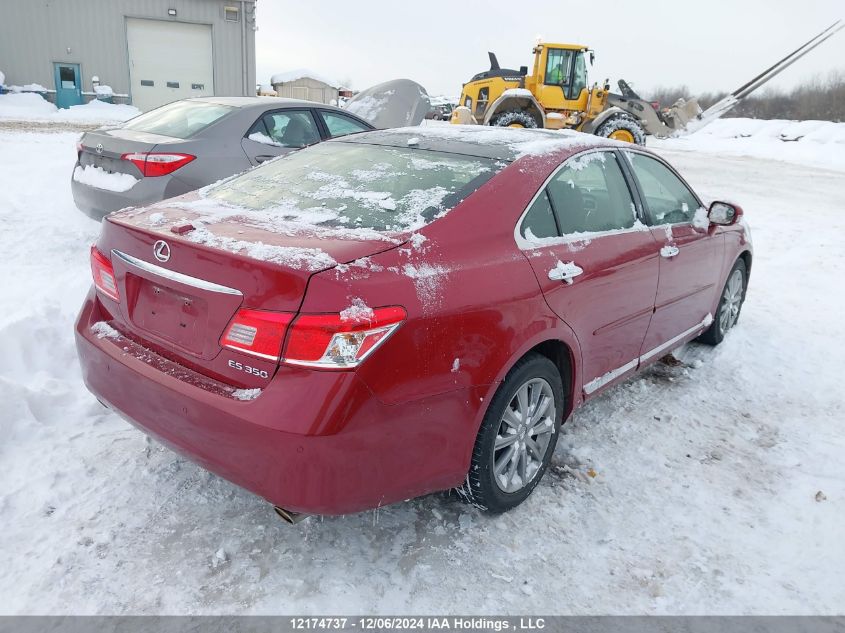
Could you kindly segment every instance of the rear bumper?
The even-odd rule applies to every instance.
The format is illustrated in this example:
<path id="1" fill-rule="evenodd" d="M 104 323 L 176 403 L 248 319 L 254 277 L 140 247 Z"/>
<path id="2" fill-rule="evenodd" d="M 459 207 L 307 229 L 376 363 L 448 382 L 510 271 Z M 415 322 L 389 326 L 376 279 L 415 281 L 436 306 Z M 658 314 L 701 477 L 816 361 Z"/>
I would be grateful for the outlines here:
<path id="1" fill-rule="evenodd" d="M 71 185 L 72 195 L 77 208 L 90 217 L 99 221 L 106 215 L 114 211 L 127 207 L 140 207 L 188 192 L 190 188 L 170 175 L 157 177 L 142 178 L 129 190 L 122 192 L 117 192 L 101 189 L 77 182 L 71 178 Z"/>
<path id="2" fill-rule="evenodd" d="M 381 403 L 353 372 L 313 371 L 283 366 L 257 399 L 241 402 L 230 395 L 232 387 L 196 375 L 192 380 L 187 369 L 156 355 L 126 338 L 100 338 L 90 331 L 93 324 L 107 318 L 93 292 L 86 299 L 76 325 L 76 344 L 86 386 L 95 396 L 134 425 L 198 464 L 284 508 L 300 512 L 319 514 L 342 514 L 372 508 L 458 485 L 465 476 L 474 437 L 456 437 L 456 421 L 469 414 L 466 403 L 479 401 L 464 390 L 405 405 L 387 406 Z"/>

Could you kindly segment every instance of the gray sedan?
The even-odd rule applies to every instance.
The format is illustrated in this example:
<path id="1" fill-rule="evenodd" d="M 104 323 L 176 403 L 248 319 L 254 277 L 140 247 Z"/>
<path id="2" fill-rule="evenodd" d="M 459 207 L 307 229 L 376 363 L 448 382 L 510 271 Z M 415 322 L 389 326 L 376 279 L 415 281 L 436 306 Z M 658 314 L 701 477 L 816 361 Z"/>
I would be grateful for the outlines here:
<path id="1" fill-rule="evenodd" d="M 267 97 L 208 97 L 174 102 L 141 115 L 120 126 L 84 133 L 78 145 L 78 158 L 71 183 L 74 201 L 79 209 L 98 220 L 110 212 L 128 206 L 140 206 L 183 194 L 237 173 L 270 159 L 326 139 L 373 129 L 372 125 L 359 117 L 333 106 L 305 101 Z"/>

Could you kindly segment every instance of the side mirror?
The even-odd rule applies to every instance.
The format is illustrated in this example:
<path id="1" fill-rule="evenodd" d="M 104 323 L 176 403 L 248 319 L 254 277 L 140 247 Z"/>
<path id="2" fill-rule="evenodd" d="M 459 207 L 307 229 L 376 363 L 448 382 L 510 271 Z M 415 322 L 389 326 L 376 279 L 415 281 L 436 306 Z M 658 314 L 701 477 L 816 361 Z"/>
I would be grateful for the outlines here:
<path id="1" fill-rule="evenodd" d="M 741 207 L 735 204 L 719 201 L 715 201 L 710 206 L 708 212 L 708 218 L 710 223 L 715 225 L 728 226 L 735 224 L 743 213 Z"/>
<path id="2" fill-rule="evenodd" d="M 526 66 L 520 66 L 519 70 L 519 74 L 523 76 L 527 76 L 528 72 L 528 67 Z"/>

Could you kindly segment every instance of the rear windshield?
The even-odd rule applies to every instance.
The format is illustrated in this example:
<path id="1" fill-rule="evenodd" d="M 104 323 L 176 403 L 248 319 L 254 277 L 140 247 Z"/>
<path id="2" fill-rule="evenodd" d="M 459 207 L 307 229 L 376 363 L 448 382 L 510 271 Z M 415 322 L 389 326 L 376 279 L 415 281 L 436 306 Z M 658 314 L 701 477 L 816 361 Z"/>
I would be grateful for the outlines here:
<path id="1" fill-rule="evenodd" d="M 224 116 L 235 108 L 230 106 L 198 101 L 178 101 L 166 105 L 139 116 L 126 123 L 123 127 L 127 129 L 185 139 L 205 128 Z"/>
<path id="2" fill-rule="evenodd" d="M 300 151 L 205 190 L 205 196 L 239 207 L 270 213 L 279 220 L 329 227 L 363 228 L 399 232 L 417 229 L 450 210 L 484 183 L 507 163 L 482 158 L 408 148 L 398 148 L 352 143 L 328 142 Z"/>

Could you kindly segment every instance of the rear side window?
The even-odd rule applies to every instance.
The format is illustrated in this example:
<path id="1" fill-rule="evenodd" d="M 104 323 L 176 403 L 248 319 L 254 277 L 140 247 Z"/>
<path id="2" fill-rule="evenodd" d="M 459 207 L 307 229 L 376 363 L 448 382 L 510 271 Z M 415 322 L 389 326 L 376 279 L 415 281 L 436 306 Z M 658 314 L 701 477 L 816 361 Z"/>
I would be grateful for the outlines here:
<path id="1" fill-rule="evenodd" d="M 294 148 L 301 148 L 321 141 L 314 117 L 310 111 L 306 110 L 298 111 L 290 110 L 266 114 L 253 125 L 247 135 L 250 140 L 279 147 Z"/>
<path id="2" fill-rule="evenodd" d="M 686 186 L 671 170 L 658 160 L 635 152 L 627 152 L 626 154 L 631 163 L 634 172 L 646 201 L 652 223 L 659 225 L 691 222 L 696 211 L 700 205 L 693 193 Z"/>
<path id="3" fill-rule="evenodd" d="M 337 137 L 369 130 L 370 128 L 349 117 L 335 113 L 321 110 L 321 114 L 331 137 Z"/>
<path id="4" fill-rule="evenodd" d="M 613 152 L 594 152 L 569 160 L 548 184 L 548 194 L 563 235 L 600 232 L 629 228 L 633 227 L 637 219 L 634 204 L 624 176 Z"/>
<path id="5" fill-rule="evenodd" d="M 322 143 L 259 167 L 204 191 L 205 196 L 244 210 L 243 215 L 251 221 L 276 226 L 285 221 L 337 228 L 362 228 L 399 232 L 417 229 L 450 210 L 507 164 L 483 158 L 436 152 L 344 142 Z"/>
<path id="6" fill-rule="evenodd" d="M 528 212 L 524 218 L 520 230 L 521 234 L 525 239 L 530 241 L 539 238 L 547 238 L 559 236 L 559 231 L 549 199 L 547 190 L 543 190 L 531 206 Z"/>
<path id="7" fill-rule="evenodd" d="M 235 109 L 231 106 L 199 101 L 176 101 L 141 115 L 124 124 L 122 128 L 178 138 L 187 139 L 220 119 Z"/>

